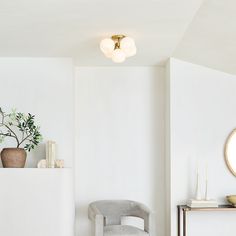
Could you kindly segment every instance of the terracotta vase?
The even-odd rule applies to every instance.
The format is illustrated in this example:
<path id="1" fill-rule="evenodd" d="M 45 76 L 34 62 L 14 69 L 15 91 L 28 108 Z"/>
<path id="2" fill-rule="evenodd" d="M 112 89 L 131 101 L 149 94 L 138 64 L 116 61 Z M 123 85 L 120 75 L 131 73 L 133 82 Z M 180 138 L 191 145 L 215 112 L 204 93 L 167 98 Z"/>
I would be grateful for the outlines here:
<path id="1" fill-rule="evenodd" d="M 4 148 L 1 152 L 1 157 L 2 163 L 4 168 L 24 168 L 26 160 L 27 153 L 26 152 L 23 148 Z"/>

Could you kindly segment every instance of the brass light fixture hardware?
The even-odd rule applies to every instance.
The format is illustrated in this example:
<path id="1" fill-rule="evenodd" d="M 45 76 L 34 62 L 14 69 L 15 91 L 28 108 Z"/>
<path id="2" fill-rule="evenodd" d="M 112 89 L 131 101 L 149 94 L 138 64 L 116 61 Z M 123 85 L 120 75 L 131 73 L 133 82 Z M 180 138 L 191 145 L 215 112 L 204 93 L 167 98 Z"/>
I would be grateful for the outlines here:
<path id="1" fill-rule="evenodd" d="M 123 35 L 113 35 L 112 37 L 111 35 L 111 39 L 115 42 L 115 49 L 120 49 L 120 41 L 127 36 Z"/>

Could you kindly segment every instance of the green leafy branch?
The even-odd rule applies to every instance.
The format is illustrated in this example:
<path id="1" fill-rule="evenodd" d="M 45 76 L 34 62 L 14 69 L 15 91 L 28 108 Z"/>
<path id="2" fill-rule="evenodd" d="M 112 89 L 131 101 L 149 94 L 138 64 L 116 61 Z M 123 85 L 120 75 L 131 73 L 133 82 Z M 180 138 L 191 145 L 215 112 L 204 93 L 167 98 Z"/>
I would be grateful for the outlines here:
<path id="1" fill-rule="evenodd" d="M 16 112 L 16 109 L 12 110 L 12 112 L 8 114 L 4 112 L 3 111 L 1 107 L 0 108 L 0 143 L 4 141 L 5 137 L 9 137 L 15 139 L 17 148 L 24 144 L 24 149 L 28 151 L 30 151 L 36 147 L 42 140 L 42 136 L 40 132 L 40 127 L 35 125 L 35 116 L 31 114 L 30 113 L 26 114 L 20 112 Z"/>

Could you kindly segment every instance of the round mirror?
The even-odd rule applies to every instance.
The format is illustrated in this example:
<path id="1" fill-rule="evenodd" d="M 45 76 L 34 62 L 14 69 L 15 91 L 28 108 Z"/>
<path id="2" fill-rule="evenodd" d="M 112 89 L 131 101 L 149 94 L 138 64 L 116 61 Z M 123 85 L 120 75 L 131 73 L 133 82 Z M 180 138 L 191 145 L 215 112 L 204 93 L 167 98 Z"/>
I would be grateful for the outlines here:
<path id="1" fill-rule="evenodd" d="M 228 167 L 232 174 L 236 176 L 236 129 L 234 129 L 230 134 L 226 141 L 225 146 L 225 160 Z"/>

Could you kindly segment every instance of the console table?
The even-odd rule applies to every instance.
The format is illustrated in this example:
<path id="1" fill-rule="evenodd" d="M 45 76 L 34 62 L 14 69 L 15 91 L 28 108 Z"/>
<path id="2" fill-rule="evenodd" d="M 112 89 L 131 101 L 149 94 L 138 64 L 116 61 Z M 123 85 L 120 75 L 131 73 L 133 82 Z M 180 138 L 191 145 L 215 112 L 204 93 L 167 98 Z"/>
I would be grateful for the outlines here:
<path id="1" fill-rule="evenodd" d="M 183 236 L 187 236 L 187 226 L 186 222 L 187 218 L 187 212 L 194 211 L 236 211 L 236 208 L 230 205 L 219 205 L 218 207 L 210 208 L 193 208 L 189 207 L 186 205 L 179 205 L 177 206 L 178 212 L 178 217 L 177 215 L 178 225 L 178 236 L 181 236 L 181 228 L 183 233 L 182 234 Z M 182 216 L 182 222 L 181 219 L 181 214 Z M 182 228 L 181 226 L 182 224 Z"/>

